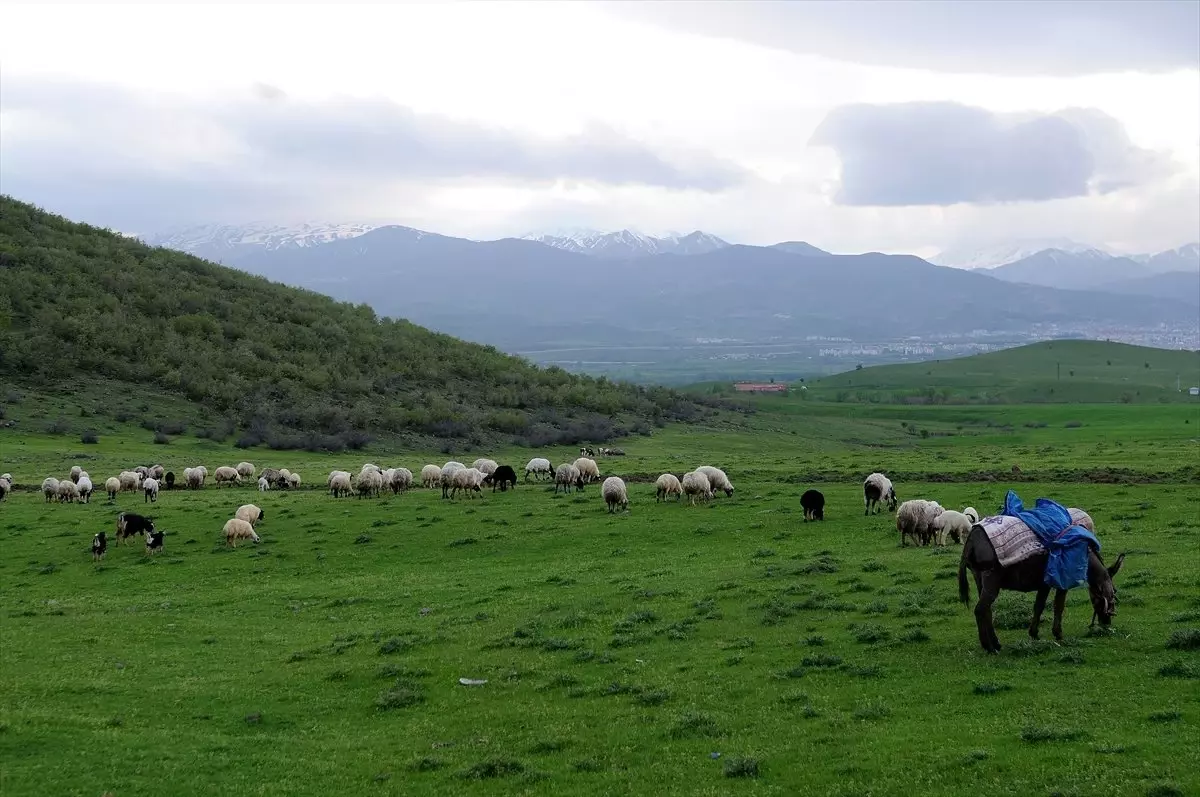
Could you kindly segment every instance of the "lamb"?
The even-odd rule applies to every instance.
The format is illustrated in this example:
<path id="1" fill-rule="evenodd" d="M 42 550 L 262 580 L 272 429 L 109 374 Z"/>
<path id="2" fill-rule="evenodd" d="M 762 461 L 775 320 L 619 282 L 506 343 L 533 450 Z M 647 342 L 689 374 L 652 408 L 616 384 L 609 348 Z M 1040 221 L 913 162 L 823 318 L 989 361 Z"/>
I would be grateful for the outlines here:
<path id="1" fill-rule="evenodd" d="M 505 465 L 499 465 L 494 472 L 485 476 L 484 484 L 491 486 L 493 493 L 498 485 L 503 493 L 511 486 L 514 490 L 517 482 L 515 471 L 511 466 Z"/>
<path id="2" fill-rule="evenodd" d="M 98 561 L 102 560 L 106 552 L 107 546 L 107 540 L 105 531 L 99 531 L 93 538 L 91 548 L 93 561 Z"/>
<path id="3" fill-rule="evenodd" d="M 351 479 L 351 473 L 344 471 L 334 471 L 329 480 L 329 489 L 334 498 L 345 496 L 350 494 L 352 490 Z"/>
<path id="4" fill-rule="evenodd" d="M 426 464 L 421 470 L 421 483 L 423 488 L 430 489 L 439 485 L 441 480 L 441 468 L 432 464 Z"/>
<path id="5" fill-rule="evenodd" d="M 260 477 L 258 480 L 258 490 L 261 492 L 265 492 L 270 490 L 270 484 L 266 478 Z"/>
<path id="6" fill-rule="evenodd" d="M 497 462 L 491 459 L 483 458 L 475 460 L 472 466 L 486 475 L 484 476 L 491 475 L 499 467 Z"/>
<path id="7" fill-rule="evenodd" d="M 454 470 L 451 475 L 453 486 L 450 495 L 452 499 L 460 489 L 466 491 L 481 493 L 481 486 L 485 477 L 482 471 L 473 467 Z"/>
<path id="8" fill-rule="evenodd" d="M 158 497 L 159 487 L 158 481 L 152 478 L 148 478 L 143 482 L 144 502 L 156 502 Z"/>
<path id="9" fill-rule="evenodd" d="M 901 542 L 902 548 L 906 543 L 906 538 L 912 537 L 915 543 L 922 545 L 927 544 L 932 536 L 932 525 L 934 520 L 945 511 L 937 502 L 918 499 L 914 499 L 899 505 L 896 516 L 896 526 L 901 536 Z"/>
<path id="10" fill-rule="evenodd" d="M 572 464 L 565 463 L 558 466 L 555 472 L 555 494 L 557 494 L 560 486 L 569 493 L 573 485 L 577 491 L 582 491 L 584 487 L 584 481 L 582 475 L 576 467 Z"/>
<path id="11" fill-rule="evenodd" d="M 121 486 L 121 492 L 135 492 L 141 489 L 141 485 L 142 477 L 135 471 L 123 471 L 118 476 Z"/>
<path id="12" fill-rule="evenodd" d="M 151 518 L 131 513 L 122 513 L 118 515 L 116 526 L 116 537 L 119 544 L 127 538 L 139 534 L 150 533 L 154 531 L 154 524 Z"/>
<path id="13" fill-rule="evenodd" d="M 185 479 L 188 489 L 198 489 L 202 488 L 204 480 L 204 476 L 199 469 L 193 468 L 187 468 L 184 472 Z"/>
<path id="14" fill-rule="evenodd" d="M 618 507 L 627 512 L 629 503 L 625 482 L 619 477 L 611 476 L 606 479 L 602 485 L 601 492 L 610 513 L 614 513 Z"/>
<path id="15" fill-rule="evenodd" d="M 43 482 L 41 488 L 47 503 L 54 501 L 58 495 L 59 480 L 53 477 L 47 477 Z"/>
<path id="16" fill-rule="evenodd" d="M 214 479 L 219 488 L 223 484 L 240 484 L 242 477 L 235 468 L 227 466 L 217 467 L 214 473 Z"/>
<path id="17" fill-rule="evenodd" d="M 537 457 L 530 460 L 525 467 L 525 481 L 528 482 L 531 474 L 535 475 L 539 480 L 543 475 L 549 476 L 553 473 L 550 461 L 548 459 Z"/>
<path id="18" fill-rule="evenodd" d="M 597 464 L 594 460 L 587 457 L 580 457 L 573 464 L 579 471 L 583 479 L 585 484 L 600 480 L 600 472 Z"/>
<path id="19" fill-rule="evenodd" d="M 77 465 L 70 468 L 70 479 L 72 482 L 77 484 L 79 479 L 82 472 L 82 468 Z"/>
<path id="20" fill-rule="evenodd" d="M 931 524 L 931 528 L 935 545 L 943 548 L 947 543 L 947 537 L 951 538 L 957 543 L 964 543 L 972 525 L 978 521 L 965 513 L 952 510 L 945 510 L 934 519 Z"/>
<path id="21" fill-rule="evenodd" d="M 145 542 L 147 555 L 152 555 L 163 550 L 163 540 L 165 532 L 159 531 L 154 531 L 146 534 Z"/>
<path id="22" fill-rule="evenodd" d="M 814 489 L 810 489 L 803 493 L 800 500 L 801 505 L 804 510 L 804 521 L 815 520 L 823 521 L 823 511 L 825 499 L 822 493 Z"/>
<path id="23" fill-rule="evenodd" d="M 660 501 L 664 501 L 671 496 L 675 496 L 677 502 L 682 498 L 683 492 L 682 486 L 678 478 L 672 474 L 668 473 L 664 473 L 659 476 L 656 481 L 656 504 Z"/>
<path id="24" fill-rule="evenodd" d="M 90 503 L 90 497 L 94 490 L 94 486 L 89 476 L 85 472 L 80 478 L 77 485 L 79 492 L 79 498 L 84 503 Z"/>
<path id="25" fill-rule="evenodd" d="M 265 517 L 263 510 L 257 506 L 252 504 L 239 506 L 235 513 L 235 517 L 245 521 L 256 527 L 257 523 Z"/>
<path id="26" fill-rule="evenodd" d="M 165 469 L 161 464 L 157 464 L 149 468 L 148 477 L 160 482 L 164 479 L 165 473 Z"/>
<path id="27" fill-rule="evenodd" d="M 227 546 L 236 548 L 236 539 L 249 539 L 256 543 L 260 542 L 260 539 L 253 527 L 248 521 L 237 518 L 232 518 L 226 522 L 223 528 Z"/>
<path id="28" fill-rule="evenodd" d="M 440 481 L 442 489 L 442 498 L 450 498 L 450 491 L 453 486 L 453 473 L 459 470 L 465 469 L 465 465 L 456 461 L 448 461 L 441 467 L 441 477 Z"/>
<path id="29" fill-rule="evenodd" d="M 79 496 L 78 486 L 73 482 L 69 480 L 63 480 L 58 483 L 58 501 L 69 503 L 75 501 Z"/>
<path id="30" fill-rule="evenodd" d="M 105 487 L 109 500 L 115 500 L 117 495 L 121 488 L 121 481 L 116 477 L 109 477 L 105 483 Z"/>
<path id="31" fill-rule="evenodd" d="M 248 479 L 253 477 L 255 472 L 255 466 L 251 463 L 243 461 L 237 464 L 236 467 L 237 472 L 244 478 Z"/>
<path id="32" fill-rule="evenodd" d="M 716 490 L 723 490 L 727 496 L 732 496 L 734 492 L 734 488 L 723 470 L 710 466 L 701 466 L 694 471 L 704 474 L 709 479 L 711 492 L 715 495 Z"/>
<path id="33" fill-rule="evenodd" d="M 864 481 L 864 493 L 865 515 L 871 514 L 872 507 L 878 513 L 881 502 L 886 503 L 888 511 L 895 511 L 897 507 L 897 500 L 894 487 L 890 480 L 881 473 L 876 472 L 869 475 Z"/>
<path id="34" fill-rule="evenodd" d="M 689 497 L 690 505 L 695 506 L 697 496 L 706 502 L 713 497 L 711 483 L 707 475 L 698 471 L 693 471 L 684 475 L 681 481 L 681 487 L 684 495 Z"/>

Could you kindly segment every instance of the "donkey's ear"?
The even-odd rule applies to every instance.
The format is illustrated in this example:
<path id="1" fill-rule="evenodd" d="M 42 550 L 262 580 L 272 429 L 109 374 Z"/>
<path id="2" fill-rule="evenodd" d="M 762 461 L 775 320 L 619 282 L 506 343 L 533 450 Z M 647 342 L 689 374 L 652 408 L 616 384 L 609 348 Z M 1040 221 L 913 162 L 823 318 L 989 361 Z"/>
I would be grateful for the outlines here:
<path id="1" fill-rule="evenodd" d="M 1115 562 L 1107 569 L 1110 577 L 1111 578 L 1115 577 L 1118 572 L 1121 568 L 1126 554 L 1123 551 L 1117 558 Z"/>

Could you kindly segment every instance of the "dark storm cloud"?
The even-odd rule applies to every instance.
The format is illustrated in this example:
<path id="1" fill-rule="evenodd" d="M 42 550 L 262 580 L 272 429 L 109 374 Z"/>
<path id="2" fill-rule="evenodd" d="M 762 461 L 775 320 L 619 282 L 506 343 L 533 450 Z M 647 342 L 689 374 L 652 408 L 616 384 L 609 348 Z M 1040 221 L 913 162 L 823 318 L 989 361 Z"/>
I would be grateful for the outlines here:
<path id="1" fill-rule="evenodd" d="M 952 103 L 911 103 L 892 105 L 848 105 L 834 109 L 816 130 L 810 143 L 835 149 L 842 166 L 837 202 L 846 205 L 900 206 L 1047 200 L 1104 193 L 1151 179 L 1170 167 L 1160 157 L 1132 146 L 1119 122 L 1094 109 L 1071 109 L 1050 115 L 997 115 L 985 110 Z"/>
<path id="2" fill-rule="evenodd" d="M 749 176 L 740 166 L 705 153 L 664 153 L 600 125 L 573 136 L 549 139 L 435 115 L 424 115 L 385 100 L 297 101 L 271 85 L 256 84 L 243 95 L 206 103 L 76 83 L 6 78 L 0 80 L 1 109 L 10 123 L 0 143 L 5 193 L 127 230 L 167 224 L 263 217 L 264 208 L 280 213 L 292 206 L 307 208 L 306 217 L 336 211 L 341 196 L 383 196 L 399 185 L 410 193 L 440 182 L 463 180 L 539 183 L 565 179 L 614 185 L 642 185 L 713 192 L 736 186 Z"/>
<path id="3" fill-rule="evenodd" d="M 1020 75 L 1071 75 L 1124 70 L 1155 72 L 1200 66 L 1200 4 L 1194 0 L 980 0 L 913 2 L 902 0 L 807 0 L 800 2 L 745 0 L 734 3 L 676 0 L 656 3 L 609 2 L 604 5 L 614 14 L 649 21 L 675 30 L 741 40 L 765 46 L 864 64 L 928 69 L 951 72 Z"/>

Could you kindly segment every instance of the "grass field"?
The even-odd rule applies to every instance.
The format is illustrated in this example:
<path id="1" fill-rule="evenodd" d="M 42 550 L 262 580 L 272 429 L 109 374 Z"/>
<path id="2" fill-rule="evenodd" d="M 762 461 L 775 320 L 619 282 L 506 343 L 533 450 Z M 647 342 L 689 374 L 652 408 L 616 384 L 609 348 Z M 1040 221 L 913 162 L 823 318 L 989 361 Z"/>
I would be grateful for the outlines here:
<path id="1" fill-rule="evenodd" d="M 601 470 L 638 479 L 714 463 L 728 470 L 738 493 L 701 507 L 655 505 L 650 483 L 632 483 L 630 514 L 609 516 L 594 485 L 581 495 L 555 497 L 545 484 L 453 503 L 428 490 L 377 500 L 331 499 L 318 488 L 331 468 L 444 462 L 444 453 L 378 450 L 336 456 L 251 450 L 180 435 L 163 447 L 139 427 L 106 427 L 97 445 L 80 445 L 77 435 L 0 431 L 0 467 L 28 487 L 81 463 L 99 483 L 122 467 L 159 460 L 171 468 L 251 462 L 300 471 L 308 489 L 261 495 L 247 488 L 164 493 L 150 513 L 167 533 L 165 552 L 149 560 L 138 545 L 111 548 L 103 564 L 91 563 L 88 542 L 121 511 L 142 511 L 140 495 L 76 506 L 48 505 L 27 489 L 0 505 L 0 660 L 0 795 L 411 794 L 1172 795 L 1200 793 L 1200 771 L 1185 751 L 1200 749 L 1200 516 L 1197 506 L 1200 407 L 1184 405 L 883 406 L 762 397 L 755 414 L 714 428 L 673 427 L 621 442 L 629 457 L 601 461 Z M 1071 593 L 1062 644 L 1029 641 L 1024 630 L 1032 596 L 1004 594 L 997 615 L 1004 652 L 992 657 L 980 651 L 971 613 L 957 602 L 958 550 L 900 548 L 891 516 L 862 517 L 860 478 L 881 467 L 896 476 L 901 499 L 919 496 L 993 512 L 1011 485 L 1028 501 L 1044 494 L 1093 512 L 1106 558 L 1127 550 L 1113 634 L 1091 637 L 1086 593 Z M 262 543 L 226 550 L 218 532 L 238 504 L 263 505 Z M 827 495 L 827 522 L 803 524 L 797 496 L 814 483 Z M 495 455 L 519 467 L 532 452 L 513 449 Z M 562 448 L 547 455 L 556 463 L 575 454 Z"/>

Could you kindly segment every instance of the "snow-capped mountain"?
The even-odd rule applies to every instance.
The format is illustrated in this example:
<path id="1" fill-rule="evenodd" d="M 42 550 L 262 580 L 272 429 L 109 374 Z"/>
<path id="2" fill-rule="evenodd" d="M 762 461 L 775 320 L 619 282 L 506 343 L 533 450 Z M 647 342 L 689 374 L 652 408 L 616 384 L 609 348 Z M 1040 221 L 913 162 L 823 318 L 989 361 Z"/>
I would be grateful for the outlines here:
<path id="1" fill-rule="evenodd" d="M 1093 289 L 1110 284 L 1143 277 L 1150 273 L 1146 267 L 1127 257 L 1115 256 L 1097 249 L 1089 249 L 1073 252 L 1053 248 L 1043 250 L 1014 262 L 986 270 L 982 272 L 1001 280 L 1073 290 Z"/>
<path id="2" fill-rule="evenodd" d="M 813 257 L 828 256 L 830 253 L 803 241 L 788 241 L 772 244 L 770 248 L 790 253 L 808 257 Z"/>
<path id="3" fill-rule="evenodd" d="M 1152 272 L 1157 273 L 1177 272 L 1182 271 L 1190 272 L 1200 270 L 1200 243 L 1191 243 L 1180 247 L 1150 255 L 1135 255 L 1130 258 L 1143 264 Z"/>
<path id="4" fill-rule="evenodd" d="M 534 233 L 523 236 L 524 239 L 536 241 L 558 249 L 605 258 L 625 258 L 658 254 L 671 254 L 688 255 L 703 254 L 728 247 L 729 243 L 713 235 L 699 231 L 683 235 L 673 234 L 661 237 L 647 235 L 628 230 L 612 232 L 603 232 L 592 230 L 574 230 L 552 234 Z"/>
<path id="5" fill-rule="evenodd" d="M 228 263 L 250 252 L 308 248 L 333 241 L 357 237 L 376 228 L 375 225 L 304 223 L 293 225 L 263 224 L 229 225 L 199 225 L 167 231 L 163 233 L 136 236 L 148 244 L 180 250 L 211 260 Z"/>
<path id="6" fill-rule="evenodd" d="M 1020 261 L 1046 250 L 1053 250 L 1073 254 L 1083 254 L 1094 257 L 1111 255 L 1101 249 L 1067 239 L 1052 239 L 1024 240 L 975 249 L 947 249 L 928 261 L 938 265 L 969 269 L 992 268 Z"/>

